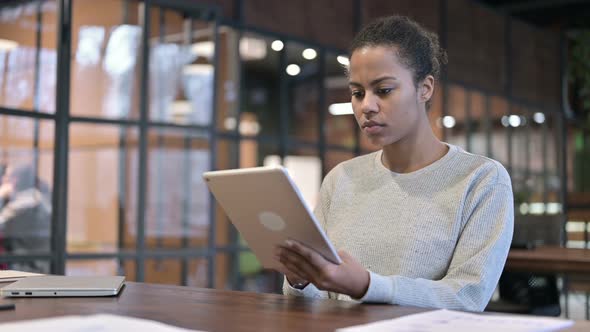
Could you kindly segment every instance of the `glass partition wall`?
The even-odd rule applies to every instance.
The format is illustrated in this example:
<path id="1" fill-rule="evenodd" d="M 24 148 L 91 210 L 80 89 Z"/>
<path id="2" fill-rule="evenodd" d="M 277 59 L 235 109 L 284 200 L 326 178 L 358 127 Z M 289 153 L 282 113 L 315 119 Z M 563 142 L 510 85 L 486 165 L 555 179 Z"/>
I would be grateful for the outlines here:
<path id="1" fill-rule="evenodd" d="M 114 0 L 97 2 L 88 0 L 43 0 L 1 3 L 0 14 L 0 67 L 0 170 L 6 178 L 20 178 L 37 197 L 31 211 L 30 224 L 14 227 L 16 220 L 7 220 L 0 230 L 0 267 L 74 275 L 123 274 L 130 280 L 208 287 L 274 292 L 279 292 L 282 280 L 277 273 L 263 269 L 205 187 L 200 174 L 208 170 L 282 164 L 287 167 L 309 204 L 314 207 L 322 177 L 340 162 L 378 149 L 361 136 L 352 112 L 346 74 L 348 62 L 345 51 L 220 20 L 217 8 L 190 2 Z M 560 213 L 559 113 L 448 80 L 437 89 L 428 116 L 438 137 L 470 151 L 497 159 L 509 169 L 514 181 L 516 214 Z M 33 239 L 37 246 L 14 246 L 22 239 Z M 3 208 L 10 199 L 2 198 Z"/>

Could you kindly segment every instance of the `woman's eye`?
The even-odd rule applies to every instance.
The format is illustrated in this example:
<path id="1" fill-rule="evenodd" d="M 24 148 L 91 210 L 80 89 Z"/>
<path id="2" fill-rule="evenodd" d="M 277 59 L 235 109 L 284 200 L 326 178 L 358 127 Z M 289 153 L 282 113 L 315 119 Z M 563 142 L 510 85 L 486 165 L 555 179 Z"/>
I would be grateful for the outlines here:
<path id="1" fill-rule="evenodd" d="M 356 97 L 357 98 L 362 97 L 363 93 L 360 91 L 351 91 L 351 93 L 352 97 Z"/>
<path id="2" fill-rule="evenodd" d="M 389 93 L 394 89 L 392 88 L 381 88 L 383 89 L 379 89 L 378 88 L 377 93 L 381 95 L 385 95 Z"/>

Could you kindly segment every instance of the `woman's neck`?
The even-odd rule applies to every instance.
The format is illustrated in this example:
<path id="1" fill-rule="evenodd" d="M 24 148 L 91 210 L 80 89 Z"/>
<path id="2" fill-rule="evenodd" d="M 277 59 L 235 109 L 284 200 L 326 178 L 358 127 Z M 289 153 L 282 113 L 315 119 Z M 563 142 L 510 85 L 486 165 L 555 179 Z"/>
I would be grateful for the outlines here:
<path id="1" fill-rule="evenodd" d="M 399 141 L 383 147 L 383 152 L 381 161 L 385 167 L 394 172 L 399 173 L 408 173 L 416 171 L 433 163 L 443 157 L 448 152 L 448 146 L 441 142 L 433 133 L 428 121 L 422 121 L 418 128 L 413 134 L 406 137 Z"/>

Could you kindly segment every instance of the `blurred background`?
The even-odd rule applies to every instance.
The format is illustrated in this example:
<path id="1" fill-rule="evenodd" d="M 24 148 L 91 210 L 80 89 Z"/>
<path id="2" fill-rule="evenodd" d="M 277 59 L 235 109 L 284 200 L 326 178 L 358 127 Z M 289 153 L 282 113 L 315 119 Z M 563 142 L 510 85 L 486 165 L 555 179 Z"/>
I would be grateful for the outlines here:
<path id="1" fill-rule="evenodd" d="M 279 292 L 283 277 L 262 268 L 205 187 L 200 174 L 209 170 L 282 164 L 288 168 L 310 205 L 314 206 L 322 177 L 339 162 L 376 150 L 360 134 L 353 116 L 344 68 L 348 64 L 347 45 L 362 25 L 377 17 L 396 14 L 407 15 L 438 34 L 450 58 L 428 114 L 437 137 L 472 152 L 498 159 L 509 171 L 513 181 L 517 225 L 515 245 L 527 247 L 547 243 L 542 231 L 552 229 L 560 247 L 588 248 L 590 212 L 590 8 L 588 1 L 356 0 L 221 0 L 217 1 L 165 0 L 139 1 L 131 0 L 25 0 L 0 2 L 0 176 L 0 267 L 69 275 L 124 274 L 128 280 L 238 290 Z M 557 228 L 545 227 L 544 220 L 552 220 Z M 588 292 L 580 298 L 588 305 Z"/>

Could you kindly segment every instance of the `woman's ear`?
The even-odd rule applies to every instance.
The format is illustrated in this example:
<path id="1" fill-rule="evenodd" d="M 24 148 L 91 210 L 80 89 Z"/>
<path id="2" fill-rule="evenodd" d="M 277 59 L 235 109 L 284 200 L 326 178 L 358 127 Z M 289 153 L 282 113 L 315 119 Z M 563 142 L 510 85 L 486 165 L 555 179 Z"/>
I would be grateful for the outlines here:
<path id="1" fill-rule="evenodd" d="M 419 89 L 419 100 L 421 103 L 425 103 L 429 101 L 432 97 L 434 92 L 434 87 L 435 81 L 433 75 L 429 75 L 424 78 L 420 84 Z"/>

